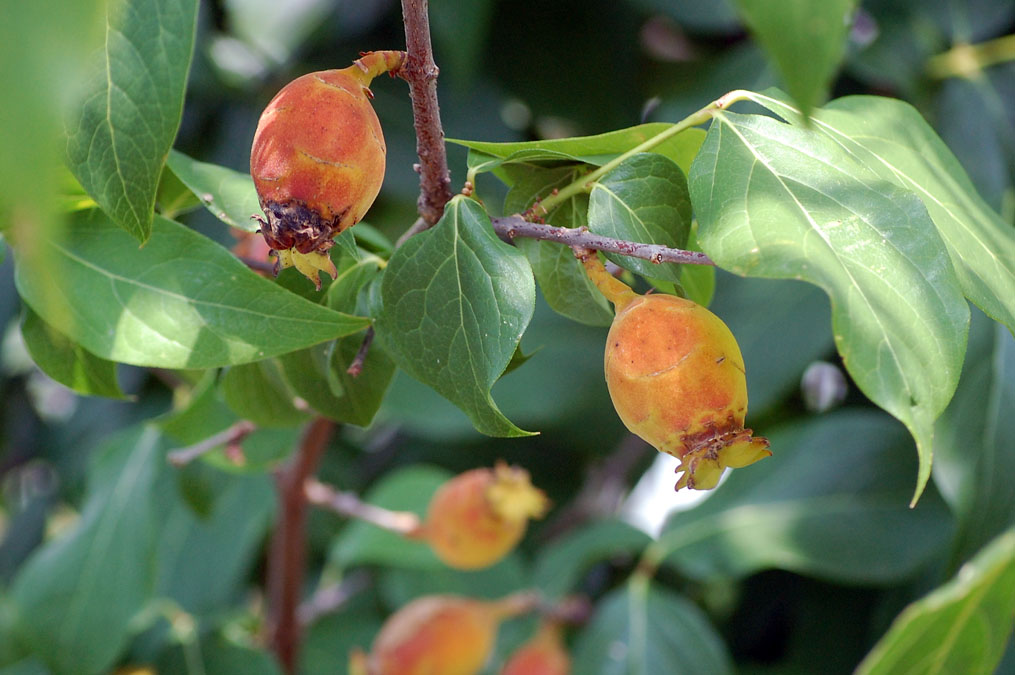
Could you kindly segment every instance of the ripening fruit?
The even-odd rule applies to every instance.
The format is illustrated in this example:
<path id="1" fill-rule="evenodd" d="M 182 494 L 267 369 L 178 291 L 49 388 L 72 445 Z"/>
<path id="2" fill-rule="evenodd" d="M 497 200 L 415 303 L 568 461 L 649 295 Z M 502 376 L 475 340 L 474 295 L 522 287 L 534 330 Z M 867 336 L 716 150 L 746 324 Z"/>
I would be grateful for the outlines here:
<path id="1" fill-rule="evenodd" d="M 675 488 L 713 489 L 726 467 L 743 467 L 771 455 L 766 438 L 752 438 L 752 430 L 744 428 L 747 402 L 745 367 L 737 342 L 727 326 L 714 314 L 690 300 L 664 294 L 639 295 L 632 292 L 617 304 L 617 313 L 608 335 L 605 353 L 606 380 L 614 406 L 627 428 L 658 449 L 682 460 L 676 471 L 684 473 Z"/>
<path id="2" fill-rule="evenodd" d="M 515 547 L 525 533 L 529 518 L 542 517 L 548 506 L 548 501 L 543 492 L 532 486 L 528 471 L 499 462 L 493 469 L 485 468 L 470 470 L 453 478 L 440 487 L 430 502 L 419 536 L 427 541 L 438 557 L 449 566 L 461 569 L 476 569 L 490 566 L 502 558 Z"/>
<path id="3" fill-rule="evenodd" d="M 501 671 L 500 675 L 568 675 L 571 671 L 571 662 L 570 657 L 563 643 L 560 626 L 556 622 L 547 621 L 541 625 L 535 636 L 513 652 Z"/>
<path id="4" fill-rule="evenodd" d="M 333 243 L 332 238 L 360 220 L 375 200 L 384 178 L 386 150 L 381 127 L 370 102 L 369 82 L 378 74 L 397 70 L 404 62 L 405 52 L 384 51 L 367 53 L 347 68 L 308 73 L 288 83 L 270 102 L 260 117 L 251 152 L 251 174 L 266 218 L 255 217 L 261 222 L 261 233 L 270 248 L 277 251 L 277 266 L 294 266 L 320 288 L 319 271 L 337 274 L 327 252 Z"/>
<path id="5" fill-rule="evenodd" d="M 377 675 L 473 675 L 482 669 L 494 645 L 499 624 L 505 619 L 530 609 L 530 599 L 515 595 L 498 601 L 484 601 L 453 595 L 433 595 L 419 598 L 406 605 L 388 619 L 375 639 L 369 655 L 352 654 L 352 672 Z"/>

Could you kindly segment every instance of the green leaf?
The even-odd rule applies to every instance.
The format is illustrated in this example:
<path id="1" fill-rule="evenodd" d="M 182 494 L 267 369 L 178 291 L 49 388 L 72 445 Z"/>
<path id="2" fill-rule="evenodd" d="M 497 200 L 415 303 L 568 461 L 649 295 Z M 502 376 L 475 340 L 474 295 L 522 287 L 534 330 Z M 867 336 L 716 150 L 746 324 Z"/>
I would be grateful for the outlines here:
<path id="1" fill-rule="evenodd" d="M 952 520 L 943 502 L 932 492 L 914 509 L 907 506 L 913 457 L 902 450 L 911 445 L 903 429 L 886 415 L 870 410 L 842 410 L 784 428 L 769 435 L 774 455 L 746 468 L 735 470 L 708 500 L 691 510 L 673 515 L 647 556 L 678 566 L 684 573 L 703 578 L 743 577 L 774 567 L 847 584 L 883 584 L 897 582 L 912 575 L 947 546 Z"/>
<path id="2" fill-rule="evenodd" d="M 411 540 L 363 521 L 356 520 L 349 523 L 336 540 L 331 550 L 330 559 L 343 569 L 353 565 L 374 564 L 423 569 L 433 571 L 444 569 L 444 565 L 424 542 Z M 435 467 L 416 465 L 391 472 L 383 477 L 378 484 L 370 488 L 364 496 L 364 502 L 392 510 L 412 512 L 421 518 L 425 517 L 426 511 L 431 498 L 438 488 L 452 476 L 450 472 Z"/>
<path id="3" fill-rule="evenodd" d="M 89 476 L 89 495 L 75 530 L 46 544 L 27 562 L 16 579 L 10 593 L 18 608 L 18 631 L 25 643 L 57 673 L 88 673 L 104 671 L 111 666 L 126 645 L 130 622 L 151 596 L 154 570 L 150 563 L 155 539 L 152 489 L 164 460 L 160 435 L 150 427 L 140 427 L 123 434 L 99 455 Z"/>
<path id="4" fill-rule="evenodd" d="M 631 558 L 641 553 L 652 540 L 647 534 L 619 520 L 609 519 L 595 522 L 586 527 L 568 534 L 565 538 L 554 542 L 540 551 L 534 570 L 535 585 L 547 596 L 561 596 L 573 591 L 581 576 L 589 567 L 603 560 L 612 560 L 622 556 Z"/>
<path id="5" fill-rule="evenodd" d="M 610 592 L 597 605 L 595 615 L 579 636 L 574 651 L 574 672 L 590 675 L 654 675 L 662 673 L 707 673 L 715 675 L 734 672 L 732 660 L 720 636 L 700 609 L 688 600 L 651 583 L 640 575 L 624 587 Z"/>
<path id="6" fill-rule="evenodd" d="M 264 473 L 248 476 L 233 476 L 216 472 L 213 487 L 216 493 L 211 513 L 200 519 L 183 500 L 173 499 L 158 530 L 156 595 L 173 599 L 185 611 L 191 614 L 207 615 L 228 610 L 237 593 L 241 590 L 266 535 L 274 513 L 274 491 L 269 476 Z"/>
<path id="7" fill-rule="evenodd" d="M 641 153 L 628 158 L 592 186 L 588 214 L 589 229 L 595 233 L 623 240 L 664 245 L 681 249 L 686 248 L 691 224 L 691 204 L 685 175 L 675 163 L 663 156 L 652 153 Z M 615 263 L 643 276 L 679 283 L 681 274 L 679 265 L 659 264 L 615 254 L 607 254 L 607 258 Z"/>
<path id="8" fill-rule="evenodd" d="M 690 175 L 690 188 L 699 223 L 699 244 L 719 266 L 745 276 L 801 279 L 819 286 L 831 297 L 833 330 L 837 348 L 856 383 L 870 399 L 904 422 L 916 439 L 920 460 L 914 503 L 930 475 L 933 422 L 946 406 L 956 386 L 964 353 L 969 313 L 946 250 L 922 204 L 913 193 L 876 177 L 827 136 L 765 117 L 718 112 Z"/>
<path id="9" fill-rule="evenodd" d="M 178 151 L 170 150 L 167 165 L 178 178 L 186 185 L 208 210 L 220 220 L 230 226 L 251 232 L 256 231 L 260 226 L 250 217 L 261 212 L 259 201 L 252 179 L 249 174 L 239 172 L 219 165 L 197 161 Z"/>
<path id="10" fill-rule="evenodd" d="M 264 360 L 258 362 L 233 366 L 226 370 L 219 383 L 221 395 L 229 408 L 241 418 L 250 420 L 261 427 L 275 428 L 297 426 L 309 420 L 310 416 L 308 412 L 297 407 L 295 394 L 284 379 L 278 363 L 273 360 Z"/>
<path id="11" fill-rule="evenodd" d="M 176 444 L 192 445 L 226 429 L 239 420 L 224 402 L 219 394 L 216 370 L 209 370 L 188 390 L 177 389 L 174 393 L 176 408 L 156 420 L 164 434 L 171 437 Z"/>
<path id="12" fill-rule="evenodd" d="M 103 396 L 121 399 L 126 398 L 118 384 L 115 363 L 95 356 L 88 352 L 48 325 L 28 307 L 24 307 L 21 321 L 21 331 L 27 350 L 38 367 L 54 380 L 81 394 Z"/>
<path id="13" fill-rule="evenodd" d="M 59 272 L 23 264 L 17 266 L 16 281 L 20 295 L 43 319 L 93 354 L 111 360 L 144 366 L 174 368 L 207 368 L 260 360 L 364 329 L 369 320 L 342 314 L 304 300 L 251 272 L 225 249 L 196 232 L 159 216 L 154 220 L 153 238 L 143 249 L 96 210 L 77 215 L 65 241 L 39 241 L 43 254 Z"/>
<path id="14" fill-rule="evenodd" d="M 487 214 L 477 202 L 458 196 L 447 204 L 443 218 L 433 228 L 411 238 L 391 256 L 381 287 L 383 309 L 376 328 L 398 366 L 463 409 L 479 432 L 495 436 L 528 436 L 499 411 L 489 391 L 509 363 L 534 310 L 535 290 L 531 271 L 522 253 L 496 238 Z"/>
<path id="15" fill-rule="evenodd" d="M 169 219 L 175 219 L 179 215 L 201 206 L 201 202 L 192 190 L 180 180 L 167 164 L 163 169 L 156 195 L 155 209 L 161 215 Z M 79 210 L 96 206 L 95 202 L 85 195 L 83 199 L 71 192 L 65 195 L 69 211 Z"/>
<path id="16" fill-rule="evenodd" d="M 82 185 L 114 222 L 143 243 L 150 236 L 157 188 L 162 169 L 180 123 L 196 28 L 197 0 L 147 0 L 128 2 L 122 0 L 108 3 L 106 18 L 104 51 L 82 89 L 82 101 L 67 124 L 68 133 L 67 154 L 69 166 Z"/>
<path id="17" fill-rule="evenodd" d="M 905 609 L 896 619 L 891 627 L 856 670 L 859 675 L 906 673 L 994 673 L 1011 637 L 1015 618 L 1015 531 L 1010 530 L 996 539 L 961 570 L 955 578 Z"/>
<path id="18" fill-rule="evenodd" d="M 874 96 L 853 96 L 837 99 L 813 114 L 813 129 L 839 146 L 840 151 L 882 179 L 911 191 L 923 202 L 948 250 L 964 294 L 986 313 L 1015 333 L 1015 230 L 984 202 L 955 157 L 915 108 L 901 101 Z M 778 98 L 778 91 L 750 95 L 753 100 L 790 120 L 799 120 L 799 112 Z"/>
<path id="19" fill-rule="evenodd" d="M 595 287 L 569 247 L 554 242 L 521 238 L 514 241 L 515 246 L 525 253 L 544 298 L 552 309 L 565 317 L 589 325 L 605 326 L 612 322 L 613 312 L 605 298 Z M 548 195 L 556 188 L 562 188 L 579 177 L 583 171 L 581 167 L 567 166 L 552 168 L 526 167 L 516 173 L 516 177 L 505 199 L 504 211 L 508 213 L 520 213 L 530 207 L 535 201 Z M 587 226 L 588 196 L 579 193 L 561 204 L 546 216 L 546 221 L 553 226 L 574 228 Z"/>
<path id="20" fill-rule="evenodd" d="M 602 165 L 619 155 L 636 147 L 670 128 L 672 124 L 660 123 L 649 123 L 592 136 L 522 142 L 500 143 L 446 139 L 450 142 L 470 148 L 469 168 L 477 173 L 489 172 L 501 165 L 519 163 L 530 164 L 565 161 Z M 688 129 L 651 148 L 651 152 L 661 154 L 671 159 L 687 172 L 704 139 L 704 133 L 699 129 Z"/>
<path id="21" fill-rule="evenodd" d="M 188 636 L 185 641 L 176 642 L 161 653 L 153 668 L 154 672 L 211 675 L 233 675 L 239 673 L 246 675 L 282 675 L 282 671 L 276 659 L 265 649 L 250 644 L 250 640 L 239 631 L 230 631 L 231 626 L 226 626 L 221 631 L 209 634 Z"/>
<path id="22" fill-rule="evenodd" d="M 956 515 L 959 527 L 953 561 L 965 560 L 1005 529 L 1015 526 L 1015 494 L 1007 478 L 1015 474 L 1015 439 L 1007 429 L 1010 420 L 1015 419 L 1015 340 L 1009 332 L 977 311 L 972 321 L 966 363 L 954 398 L 936 424 L 934 481 Z"/>
<path id="23" fill-rule="evenodd" d="M 829 87 L 845 53 L 846 41 L 852 21 L 851 17 L 856 0 L 785 0 L 775 3 L 764 0 L 735 0 L 740 15 L 774 62 L 789 91 L 806 115 L 827 96 Z"/>

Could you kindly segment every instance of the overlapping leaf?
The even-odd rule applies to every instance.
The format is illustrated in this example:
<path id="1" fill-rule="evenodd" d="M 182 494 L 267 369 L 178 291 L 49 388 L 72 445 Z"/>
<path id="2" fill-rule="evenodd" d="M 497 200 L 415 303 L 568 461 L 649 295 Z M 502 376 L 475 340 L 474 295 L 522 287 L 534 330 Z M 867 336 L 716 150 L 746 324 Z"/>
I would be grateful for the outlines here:
<path id="1" fill-rule="evenodd" d="M 90 352 L 105 359 L 139 365 L 174 368 L 208 368 L 249 362 L 288 352 L 364 329 L 369 320 L 337 312 L 307 301 L 254 274 L 221 246 L 185 227 L 160 217 L 154 220 L 154 230 L 159 236 L 143 248 L 96 210 L 76 215 L 65 241 L 46 240 L 39 242 L 48 268 L 19 264 L 16 279 L 20 295 L 43 319 Z"/>
<path id="2" fill-rule="evenodd" d="M 884 180 L 911 191 L 922 201 L 947 247 L 965 295 L 986 313 L 1015 333 L 1015 230 L 986 204 L 951 151 L 911 105 L 898 100 L 871 96 L 852 96 L 838 99 L 813 112 L 813 129 L 841 147 L 842 152 Z M 777 91 L 751 95 L 752 99 L 787 119 L 798 123 L 800 113 L 782 100 Z"/>
<path id="3" fill-rule="evenodd" d="M 67 157 L 70 167 L 83 186 L 114 222 L 142 242 L 150 237 L 156 192 L 162 168 L 179 126 L 196 27 L 197 0 L 146 0 L 130 2 L 120 0 L 107 3 L 104 50 L 83 90 L 83 100 L 68 123 Z"/>
<path id="4" fill-rule="evenodd" d="M 261 213 L 256 191 L 251 176 L 222 166 L 195 160 L 180 152 L 172 150 L 169 155 L 167 165 L 172 171 L 201 201 L 209 211 L 222 221 L 230 226 L 252 232 L 257 230 L 259 226 L 250 216 Z"/>
<path id="5" fill-rule="evenodd" d="M 832 321 L 836 345 L 856 383 L 874 401 L 904 422 L 917 440 L 921 460 L 915 499 L 929 479 L 933 422 L 947 404 L 955 388 L 964 354 L 969 313 L 947 251 L 921 201 L 911 192 L 879 178 L 826 135 L 766 118 L 723 112 L 717 115 L 690 175 L 690 191 L 699 222 L 699 243 L 716 263 L 741 275 L 802 279 L 822 287 L 832 300 Z"/>
<path id="6" fill-rule="evenodd" d="M 383 310 L 376 326 L 397 365 L 453 402 L 469 416 L 478 431 L 495 436 L 527 435 L 500 412 L 490 394 L 490 388 L 509 364 L 534 310 L 535 292 L 531 269 L 521 252 L 497 239 L 484 209 L 470 198 L 458 197 L 448 203 L 442 220 L 429 230 L 411 238 L 393 254 L 384 275 L 381 290 Z"/>

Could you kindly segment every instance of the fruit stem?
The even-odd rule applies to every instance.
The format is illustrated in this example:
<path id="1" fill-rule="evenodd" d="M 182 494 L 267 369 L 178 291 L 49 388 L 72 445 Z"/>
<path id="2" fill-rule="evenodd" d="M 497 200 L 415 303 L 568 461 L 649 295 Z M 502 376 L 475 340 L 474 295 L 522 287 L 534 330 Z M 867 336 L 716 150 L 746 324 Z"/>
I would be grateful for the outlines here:
<path id="1" fill-rule="evenodd" d="M 595 251 L 574 247 L 575 257 L 582 263 L 589 278 L 606 298 L 613 304 L 617 313 L 621 311 L 640 296 L 630 287 L 610 274 Z"/>
<path id="2" fill-rule="evenodd" d="M 391 50 L 382 50 L 363 53 L 360 58 L 354 61 L 354 72 L 358 72 L 360 78 L 364 80 L 364 85 L 368 85 L 377 76 L 384 73 L 397 73 L 405 62 L 407 55 L 405 51 Z"/>
<path id="3" fill-rule="evenodd" d="M 740 89 L 728 93 L 635 147 L 619 155 L 590 173 L 580 177 L 575 181 L 537 203 L 535 208 L 545 214 L 576 194 L 590 190 L 593 184 L 633 155 L 648 151 L 670 138 L 687 129 L 708 122 L 716 112 L 724 109 L 736 101 L 746 98 L 749 93 Z"/>
<path id="4" fill-rule="evenodd" d="M 508 619 L 532 612 L 539 608 L 542 602 L 540 594 L 536 591 L 519 591 L 503 598 L 489 602 L 489 607 L 494 616 L 500 620 Z"/>
<path id="5" fill-rule="evenodd" d="M 394 511 L 364 502 L 352 493 L 339 491 L 311 477 L 304 482 L 304 493 L 309 503 L 332 511 L 338 514 L 364 521 L 386 530 L 408 537 L 420 536 L 422 527 L 418 516 L 414 513 Z"/>

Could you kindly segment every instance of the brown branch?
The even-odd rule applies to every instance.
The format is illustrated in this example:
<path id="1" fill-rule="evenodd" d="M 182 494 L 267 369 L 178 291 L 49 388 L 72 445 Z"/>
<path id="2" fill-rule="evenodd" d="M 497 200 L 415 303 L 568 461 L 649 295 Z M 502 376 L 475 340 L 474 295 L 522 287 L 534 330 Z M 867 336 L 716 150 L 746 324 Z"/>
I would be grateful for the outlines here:
<path id="1" fill-rule="evenodd" d="M 348 375 L 354 378 L 358 377 L 362 372 L 364 364 L 375 336 L 375 331 L 372 325 L 367 329 L 361 344 L 353 360 L 346 371 Z"/>
<path id="2" fill-rule="evenodd" d="M 633 242 L 592 234 L 586 227 L 574 228 L 557 227 L 526 221 L 522 217 L 515 215 L 492 220 L 495 231 L 500 238 L 510 243 L 516 238 L 521 237 L 552 241 L 568 246 L 614 253 L 646 260 L 657 264 L 672 263 L 711 265 L 715 264 L 708 256 L 700 252 L 675 249 L 660 245 Z"/>
<path id="3" fill-rule="evenodd" d="M 319 416 L 309 424 L 299 446 L 291 459 L 276 475 L 279 509 L 276 525 L 270 544 L 267 574 L 267 588 L 269 603 L 267 630 L 268 641 L 286 674 L 295 673 L 301 637 L 301 626 L 297 614 L 304 577 L 306 552 L 305 529 L 307 505 L 303 490 L 304 483 L 315 471 L 335 429 L 335 423 Z"/>
<path id="4" fill-rule="evenodd" d="M 238 444 L 257 428 L 255 424 L 247 420 L 241 420 L 230 427 L 194 445 L 170 451 L 167 456 L 168 462 L 176 467 L 181 467 L 203 455 L 223 445 L 229 446 Z"/>
<path id="5" fill-rule="evenodd" d="M 397 512 L 364 502 L 356 494 L 339 491 L 310 477 L 304 484 L 304 493 L 308 502 L 317 506 L 323 507 L 341 515 L 365 521 L 383 529 L 408 537 L 417 536 L 421 530 L 420 518 L 415 514 L 410 512 Z"/>
<path id="6" fill-rule="evenodd" d="M 431 44 L 427 0 L 401 0 L 408 58 L 396 74 L 406 80 L 410 89 L 417 142 L 421 191 L 418 203 L 418 211 L 428 226 L 434 225 L 442 216 L 445 204 L 451 199 L 450 178 L 445 149 L 437 95 L 436 81 L 439 71 L 434 61 Z"/>

